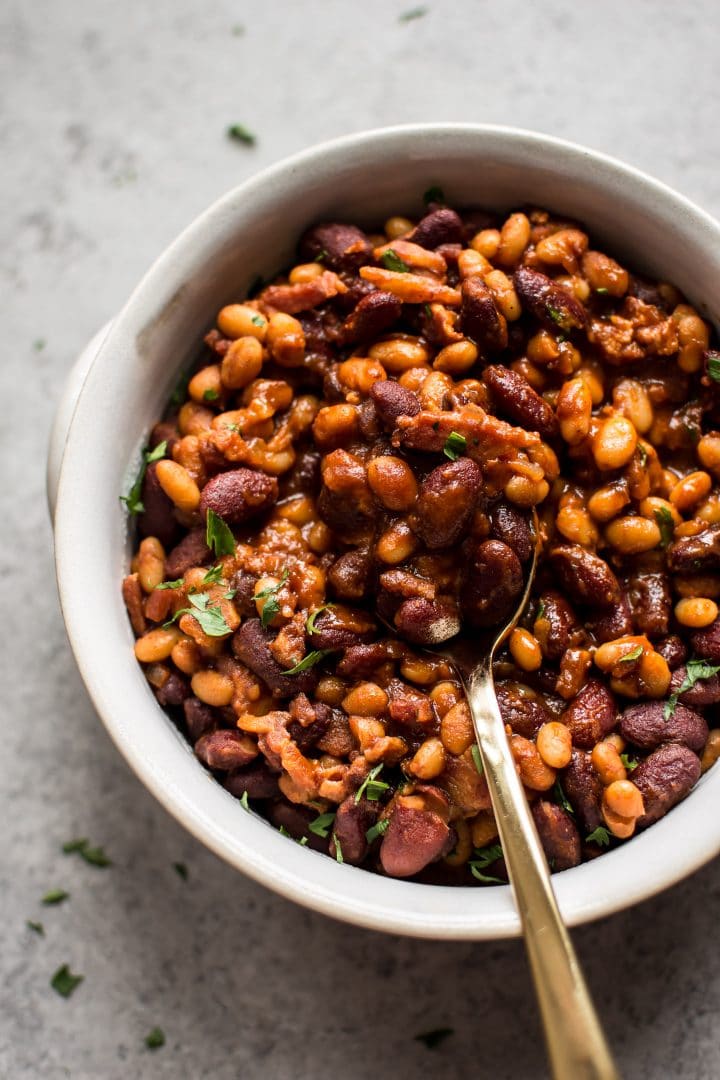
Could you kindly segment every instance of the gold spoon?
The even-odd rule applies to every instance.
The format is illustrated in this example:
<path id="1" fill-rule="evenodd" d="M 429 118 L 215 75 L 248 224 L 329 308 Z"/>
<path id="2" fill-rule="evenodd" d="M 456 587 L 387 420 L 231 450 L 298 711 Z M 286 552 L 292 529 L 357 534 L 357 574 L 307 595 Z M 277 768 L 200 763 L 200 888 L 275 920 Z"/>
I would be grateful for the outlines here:
<path id="1" fill-rule="evenodd" d="M 510 748 L 496 696 L 493 675 L 493 657 L 519 621 L 529 598 L 537 567 L 540 541 L 537 513 L 532 514 L 536 541 L 523 595 L 513 616 L 478 657 L 477 642 L 458 640 L 434 648 L 454 666 L 465 689 L 504 856 L 518 912 L 543 1023 L 549 1059 L 554 1080 L 620 1080 L 570 938 L 558 908 L 547 863 Z"/>

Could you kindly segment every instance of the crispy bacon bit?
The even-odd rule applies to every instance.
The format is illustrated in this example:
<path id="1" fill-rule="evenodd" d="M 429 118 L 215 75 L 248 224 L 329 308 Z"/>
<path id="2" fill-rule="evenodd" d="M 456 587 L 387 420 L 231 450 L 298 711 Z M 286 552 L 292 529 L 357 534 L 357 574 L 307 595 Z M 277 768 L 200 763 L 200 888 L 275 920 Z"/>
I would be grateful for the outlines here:
<path id="1" fill-rule="evenodd" d="M 410 273 L 397 272 L 370 266 L 365 266 L 360 269 L 361 277 L 377 287 L 396 296 L 404 303 L 421 304 L 437 302 L 451 306 L 459 306 L 461 299 L 460 291 L 442 284 L 434 279 Z"/>
<path id="2" fill-rule="evenodd" d="M 348 288 L 334 271 L 324 271 L 321 275 L 306 282 L 294 285 L 278 285 L 266 287 L 260 295 L 259 299 L 267 308 L 290 314 L 294 314 L 314 308 L 333 297 L 347 292 Z"/>
<path id="3" fill-rule="evenodd" d="M 669 356 L 678 351 L 679 343 L 677 323 L 659 308 L 631 296 L 626 298 L 620 313 L 611 315 L 606 321 L 596 318 L 591 321 L 588 337 L 591 342 L 599 347 L 608 363 L 616 365 L 641 361 L 652 355 Z"/>

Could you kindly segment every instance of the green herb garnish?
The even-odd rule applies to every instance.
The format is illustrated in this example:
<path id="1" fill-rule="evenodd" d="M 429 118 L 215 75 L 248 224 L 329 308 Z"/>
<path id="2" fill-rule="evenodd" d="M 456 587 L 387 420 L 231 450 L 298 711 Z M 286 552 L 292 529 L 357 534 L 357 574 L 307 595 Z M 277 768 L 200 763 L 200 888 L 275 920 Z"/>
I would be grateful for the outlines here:
<path id="1" fill-rule="evenodd" d="M 33 350 L 38 352 L 43 350 L 46 345 L 45 339 L 36 339 L 33 343 Z"/>
<path id="2" fill-rule="evenodd" d="M 242 124 L 233 124 L 227 128 L 227 133 L 228 138 L 248 146 L 254 146 L 257 140 L 256 136 L 252 133 Z"/>
<path id="3" fill-rule="evenodd" d="M 241 24 L 236 24 L 231 28 L 231 32 L 233 36 L 244 36 L 245 32 L 245 26 Z"/>
<path id="4" fill-rule="evenodd" d="M 358 803 L 360 799 L 364 794 L 369 801 L 378 801 L 383 793 L 389 789 L 390 785 L 384 781 L 376 780 L 383 768 L 383 763 L 380 763 L 369 772 L 358 789 L 355 796 L 355 803 Z"/>
<path id="5" fill-rule="evenodd" d="M 187 391 L 189 380 L 189 372 L 182 373 L 170 397 L 170 404 L 174 406 L 179 406 L 184 402 L 187 396 Z"/>
<path id="6" fill-rule="evenodd" d="M 468 864 L 472 874 L 477 880 L 486 883 L 495 883 L 506 884 L 503 880 L 493 876 L 485 874 L 484 870 L 489 866 L 501 858 L 503 854 L 501 844 L 494 844 L 481 849 L 476 849 L 474 853 L 474 857 Z"/>
<path id="7" fill-rule="evenodd" d="M 66 891 L 62 889 L 55 889 L 47 892 L 42 898 L 42 903 L 47 906 L 59 904 L 69 897 L 70 894 Z"/>
<path id="8" fill-rule="evenodd" d="M 187 881 L 189 876 L 189 872 L 187 867 L 185 863 L 179 862 L 174 862 L 172 865 L 174 870 L 183 881 Z"/>
<path id="9" fill-rule="evenodd" d="M 246 811 L 250 811 L 250 808 L 248 800 L 248 793 L 246 789 L 242 794 L 240 801 L 241 804 Z"/>
<path id="10" fill-rule="evenodd" d="M 666 548 L 673 539 L 675 524 L 672 514 L 668 507 L 663 506 L 655 509 L 654 514 L 655 520 L 659 528 L 661 536 L 661 547 Z"/>
<path id="11" fill-rule="evenodd" d="M 410 272 L 410 268 L 397 254 L 391 247 L 381 255 L 381 261 L 386 269 L 396 272 L 405 273 Z"/>
<path id="12" fill-rule="evenodd" d="M 313 261 L 321 263 L 326 259 L 328 253 L 325 248 L 321 250 Z"/>
<path id="13" fill-rule="evenodd" d="M 443 1041 L 455 1032 L 453 1028 L 446 1027 L 436 1029 L 426 1032 L 414 1036 L 414 1040 L 421 1042 L 429 1049 L 434 1049 Z"/>
<path id="14" fill-rule="evenodd" d="M 147 1048 L 153 1050 L 160 1048 L 165 1044 L 165 1035 L 161 1028 L 155 1027 L 149 1032 L 144 1041 Z"/>
<path id="15" fill-rule="evenodd" d="M 432 185 L 423 193 L 423 201 L 426 206 L 433 202 L 445 203 L 445 197 L 443 189 L 437 185 Z"/>
<path id="16" fill-rule="evenodd" d="M 638 767 L 639 763 L 638 759 L 632 758 L 628 753 L 621 753 L 620 758 L 624 767 L 631 772 Z"/>
<path id="17" fill-rule="evenodd" d="M 89 846 L 89 842 L 86 838 L 82 838 L 66 842 L 62 847 L 63 853 L 68 854 L 77 853 L 89 864 L 97 867 L 104 868 L 112 865 L 111 861 L 107 856 L 101 847 L 94 847 Z"/>
<path id="18" fill-rule="evenodd" d="M 199 593 L 188 596 L 190 607 L 180 609 L 163 625 L 165 629 L 172 625 L 184 614 L 190 614 L 196 619 L 204 633 L 210 637 L 221 637 L 231 633 L 231 629 L 227 624 L 221 609 L 218 605 L 211 605 L 209 596 L 205 593 Z"/>
<path id="19" fill-rule="evenodd" d="M 560 310 L 547 303 L 546 308 L 547 312 L 551 319 L 558 325 L 563 327 L 564 317 Z"/>
<path id="20" fill-rule="evenodd" d="M 610 832 L 603 826 L 599 826 L 586 837 L 586 842 L 595 843 L 602 847 L 603 846 L 608 846 L 610 842 Z"/>
<path id="21" fill-rule="evenodd" d="M 203 400 L 211 402 L 217 400 L 219 397 L 219 393 L 217 389 L 211 387 L 203 392 Z"/>
<path id="22" fill-rule="evenodd" d="M 426 303 L 423 306 L 424 313 L 428 318 L 432 318 L 432 310 L 430 304 Z"/>
<path id="23" fill-rule="evenodd" d="M 599 287 L 595 289 L 596 294 L 601 295 L 607 295 L 609 290 L 605 287 Z"/>
<path id="24" fill-rule="evenodd" d="M 713 381 L 720 382 L 720 353 L 715 350 L 710 350 L 707 354 L 707 372 L 709 376 Z"/>
<path id="25" fill-rule="evenodd" d="M 620 658 L 618 662 L 623 663 L 631 662 L 640 658 L 643 654 L 643 649 L 642 645 L 638 645 Z"/>
<path id="26" fill-rule="evenodd" d="M 720 665 L 712 665 L 703 660 L 690 660 L 687 664 L 685 676 L 680 686 L 670 697 L 664 706 L 663 717 L 666 721 L 673 717 L 680 696 L 695 685 L 699 681 L 709 679 L 720 671 Z"/>
<path id="27" fill-rule="evenodd" d="M 40 922 L 30 920 L 26 920 L 26 925 L 28 929 L 37 934 L 43 937 L 45 932 L 43 924 Z"/>
<path id="28" fill-rule="evenodd" d="M 267 587 L 256 594 L 254 600 L 265 599 L 261 614 L 261 624 L 263 628 L 267 628 L 280 610 L 280 603 L 277 595 L 289 576 L 289 571 L 285 568 L 277 584 Z"/>
<path id="29" fill-rule="evenodd" d="M 333 839 L 335 846 L 335 857 L 337 862 L 342 864 L 344 861 L 341 845 L 336 835 L 333 834 Z"/>
<path id="30" fill-rule="evenodd" d="M 565 794 L 559 779 L 556 779 L 553 789 L 553 795 L 556 801 L 565 811 L 574 816 L 574 810 L 572 806 L 569 802 Z"/>
<path id="31" fill-rule="evenodd" d="M 326 838 L 329 835 L 330 829 L 335 819 L 336 814 L 333 810 L 328 812 L 319 814 L 308 826 L 309 830 L 314 834 L 322 838 Z"/>
<path id="32" fill-rule="evenodd" d="M 415 20 L 424 16 L 428 13 L 428 7 L 420 6 L 408 10 L 398 16 L 398 22 L 405 23 Z"/>
<path id="33" fill-rule="evenodd" d="M 479 746 L 477 744 L 473 744 L 471 748 L 471 753 L 475 767 L 479 775 L 484 775 L 484 767 Z"/>
<path id="34" fill-rule="evenodd" d="M 543 618 L 545 614 L 546 606 L 543 600 L 540 600 L 535 618 L 535 621 L 539 620 Z"/>
<path id="35" fill-rule="evenodd" d="M 217 558 L 228 555 L 234 555 L 236 550 L 235 540 L 232 531 L 223 519 L 211 509 L 208 509 L 206 527 L 206 543 L 214 552 Z"/>
<path id="36" fill-rule="evenodd" d="M 290 669 L 283 671 L 282 674 L 287 675 L 293 675 L 302 673 L 309 670 L 317 664 L 327 655 L 333 651 L 332 649 L 322 649 L 311 651 L 300 661 Z"/>
<path id="37" fill-rule="evenodd" d="M 218 563 L 207 571 L 202 580 L 202 585 L 209 585 L 216 584 L 221 580 L 223 572 L 223 568 L 221 564 Z"/>
<path id="38" fill-rule="evenodd" d="M 465 436 L 454 431 L 451 431 L 446 440 L 443 450 L 444 455 L 454 462 L 467 451 L 467 441 Z"/>
<path id="39" fill-rule="evenodd" d="M 141 499 L 142 487 L 148 465 L 165 457 L 167 450 L 167 440 L 163 440 L 152 450 L 145 450 L 143 453 L 141 466 L 137 476 L 127 496 L 120 496 L 120 500 L 124 502 L 130 515 L 135 515 L 143 513 L 145 509 Z"/>
<path id="40" fill-rule="evenodd" d="M 646 466 L 648 459 L 648 451 L 643 443 L 638 443 L 637 450 L 641 466 L 644 467 Z"/>
<path id="41" fill-rule="evenodd" d="M 55 973 L 50 982 L 51 987 L 62 997 L 69 998 L 78 986 L 83 980 L 85 976 L 72 974 L 67 964 L 63 964 Z"/>
<path id="42" fill-rule="evenodd" d="M 377 838 L 384 835 L 388 828 L 390 823 L 390 818 L 385 818 L 379 820 L 366 831 L 366 839 L 368 843 L 372 843 Z"/>
<path id="43" fill-rule="evenodd" d="M 184 578 L 174 579 L 176 580 L 161 583 L 155 587 L 155 591 L 170 590 L 174 590 L 182 587 L 184 583 Z"/>
<path id="44" fill-rule="evenodd" d="M 328 603 L 319 608 L 309 616 L 306 622 L 306 630 L 307 634 L 312 635 L 315 631 L 315 622 L 317 618 L 322 612 L 335 606 L 334 604 Z"/>
<path id="45" fill-rule="evenodd" d="M 252 316 L 250 320 L 252 324 L 258 327 L 262 327 L 266 325 L 266 320 L 259 314 Z"/>

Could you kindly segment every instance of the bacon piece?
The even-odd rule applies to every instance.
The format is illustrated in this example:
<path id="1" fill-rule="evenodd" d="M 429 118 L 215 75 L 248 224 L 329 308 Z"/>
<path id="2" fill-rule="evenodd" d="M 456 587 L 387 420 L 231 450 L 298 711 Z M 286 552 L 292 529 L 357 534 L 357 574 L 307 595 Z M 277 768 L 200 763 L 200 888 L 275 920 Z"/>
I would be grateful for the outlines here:
<path id="1" fill-rule="evenodd" d="M 419 304 L 439 302 L 452 306 L 459 306 L 461 299 L 460 291 L 442 284 L 435 279 L 410 273 L 390 271 L 379 267 L 363 266 L 360 270 L 360 276 L 378 288 L 393 294 L 404 303 Z"/>
<path id="2" fill-rule="evenodd" d="M 378 262 L 382 261 L 383 254 L 391 250 L 409 266 L 426 270 L 438 276 L 444 276 L 447 271 L 447 264 L 445 258 L 440 254 L 404 239 L 396 239 L 374 249 L 373 255 Z"/>
<path id="3" fill-rule="evenodd" d="M 277 311 L 292 314 L 311 309 L 321 304 L 328 299 L 347 292 L 347 287 L 333 271 L 324 271 L 321 275 L 306 282 L 293 285 L 272 285 L 263 290 L 258 299 L 265 305 Z"/>
<path id="4" fill-rule="evenodd" d="M 471 411 L 467 408 L 460 412 L 445 412 L 441 413 L 422 411 L 413 417 L 401 416 L 392 438 L 393 446 L 425 452 L 442 452 L 449 435 L 454 432 L 466 438 L 466 455 L 482 465 L 497 461 L 513 461 L 517 456 L 518 451 L 539 446 L 540 438 L 537 434 L 511 425 L 477 407 Z"/>

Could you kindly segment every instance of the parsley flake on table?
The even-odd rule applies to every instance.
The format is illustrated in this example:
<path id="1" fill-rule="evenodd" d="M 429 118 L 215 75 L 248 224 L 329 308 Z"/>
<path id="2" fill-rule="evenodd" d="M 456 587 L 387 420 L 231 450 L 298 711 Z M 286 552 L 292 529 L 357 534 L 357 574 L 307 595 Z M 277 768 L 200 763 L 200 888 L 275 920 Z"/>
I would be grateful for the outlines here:
<path id="1" fill-rule="evenodd" d="M 144 451 L 139 472 L 130 490 L 126 496 L 120 496 L 120 500 L 124 502 L 130 515 L 144 514 L 144 505 L 141 498 L 143 483 L 148 465 L 164 458 L 167 452 L 167 440 L 163 440 L 153 449 Z"/>
<path id="2" fill-rule="evenodd" d="M 62 889 L 54 889 L 47 892 L 42 898 L 42 904 L 47 906 L 60 904 L 65 900 L 69 898 L 70 894 L 66 891 Z"/>
<path id="3" fill-rule="evenodd" d="M 428 13 L 428 8 L 424 6 L 418 6 L 401 13 L 398 18 L 398 21 L 402 23 L 407 23 L 423 17 Z"/>
<path id="4" fill-rule="evenodd" d="M 661 547 L 666 548 L 673 539 L 675 524 L 672 514 L 668 507 L 663 506 L 655 509 L 654 514 L 655 520 L 659 528 L 661 537 Z"/>
<path id="5" fill-rule="evenodd" d="M 183 881 L 187 881 L 189 876 L 189 872 L 187 867 L 185 863 L 179 862 L 173 862 L 173 868 L 177 874 Z"/>
<path id="6" fill-rule="evenodd" d="M 454 1029 L 449 1027 L 444 1027 L 431 1030 L 414 1036 L 414 1040 L 423 1043 L 429 1049 L 434 1049 L 442 1043 L 445 1039 L 454 1034 Z"/>
<path id="7" fill-rule="evenodd" d="M 446 440 L 443 450 L 444 455 L 452 461 L 455 461 L 467 452 L 467 441 L 465 436 L 455 431 L 451 431 Z"/>
<path id="8" fill-rule="evenodd" d="M 689 660 L 686 669 L 686 675 L 678 689 L 672 693 L 665 705 L 663 713 L 664 720 L 669 720 L 674 714 L 680 696 L 695 685 L 699 681 L 703 681 L 712 677 L 720 671 L 720 665 L 712 665 L 703 660 Z"/>
<path id="9" fill-rule="evenodd" d="M 45 339 L 36 339 L 33 343 L 33 350 L 38 352 L 43 350 L 46 345 Z"/>
<path id="10" fill-rule="evenodd" d="M 392 271 L 402 273 L 406 273 L 410 271 L 410 267 L 402 260 L 391 247 L 381 255 L 381 261 L 386 269 Z"/>
<path id="11" fill-rule="evenodd" d="M 586 836 L 586 842 L 595 843 L 602 847 L 603 846 L 608 846 L 610 842 L 610 833 L 608 829 L 603 826 L 599 826 L 592 832 Z"/>
<path id="12" fill-rule="evenodd" d="M 327 655 L 333 651 L 332 649 L 321 649 L 312 651 L 306 655 L 304 658 L 291 668 L 281 672 L 285 675 L 293 675 L 302 673 L 309 670 L 317 664 Z"/>
<path id="13" fill-rule="evenodd" d="M 233 124 L 227 128 L 226 133 L 229 139 L 236 141 L 248 146 L 254 146 L 257 141 L 257 137 L 248 128 L 241 124 Z"/>
<path id="14" fill-rule="evenodd" d="M 31 920 L 26 920 L 26 927 L 33 932 L 43 937 L 45 933 L 43 923 Z"/>
<path id="15" fill-rule="evenodd" d="M 211 509 L 208 509 L 206 527 L 206 543 L 214 552 L 217 558 L 227 555 L 234 555 L 236 550 L 235 538 L 230 528 L 224 520 Z"/>
<path id="16" fill-rule="evenodd" d="M 288 578 L 289 572 L 285 568 L 277 584 L 268 586 L 254 595 L 254 600 L 265 599 L 260 618 L 262 627 L 267 628 L 280 611 L 280 602 L 277 595 Z"/>
<path id="17" fill-rule="evenodd" d="M 61 996 L 65 998 L 69 998 L 85 977 L 81 975 L 74 975 L 67 964 L 63 964 L 54 974 L 50 981 L 51 987 Z"/>
<path id="18" fill-rule="evenodd" d="M 160 1048 L 165 1044 L 165 1035 L 161 1028 L 155 1026 L 144 1039 L 145 1045 L 148 1049 L 153 1050 Z"/>
<path id="19" fill-rule="evenodd" d="M 377 838 L 384 835 L 389 827 L 390 822 L 390 818 L 383 818 L 378 821 L 366 831 L 366 839 L 369 844 L 373 842 Z"/>
<path id="20" fill-rule="evenodd" d="M 69 841 L 62 845 L 62 851 L 66 854 L 78 854 L 89 864 L 100 868 L 104 868 L 113 864 L 101 847 L 91 847 L 88 840 L 84 838 Z"/>
<path id="21" fill-rule="evenodd" d="M 388 790 L 390 786 L 388 783 L 377 779 L 383 768 L 383 763 L 380 763 L 369 772 L 358 789 L 355 796 L 355 803 L 358 803 L 360 799 L 364 794 L 369 801 L 378 801 L 384 792 Z"/>
<path id="22" fill-rule="evenodd" d="M 308 825 L 309 830 L 314 834 L 322 838 L 327 838 L 335 818 L 336 814 L 333 810 L 320 814 Z"/>

